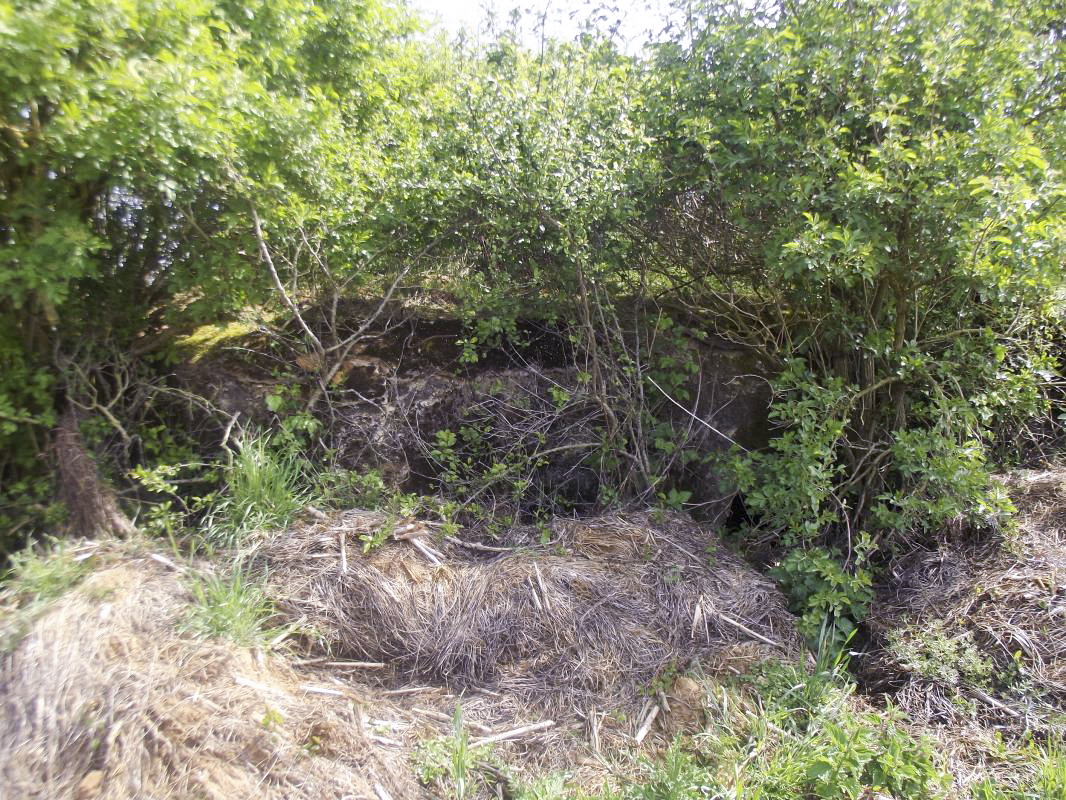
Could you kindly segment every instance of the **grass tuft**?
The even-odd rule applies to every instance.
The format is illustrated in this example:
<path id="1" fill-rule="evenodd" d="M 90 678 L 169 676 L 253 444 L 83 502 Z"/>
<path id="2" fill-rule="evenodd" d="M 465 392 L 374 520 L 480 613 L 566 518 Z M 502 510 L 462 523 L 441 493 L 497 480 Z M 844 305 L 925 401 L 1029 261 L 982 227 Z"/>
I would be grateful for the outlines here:
<path id="1" fill-rule="evenodd" d="M 19 600 L 20 604 L 47 602 L 60 596 L 79 582 L 90 570 L 87 559 L 76 558 L 69 545 L 59 540 L 53 540 L 51 549 L 41 550 L 32 545 L 10 556 L 11 565 L 5 577 L 6 588 Z"/>
<path id="2" fill-rule="evenodd" d="M 280 528 L 289 523 L 294 515 L 315 499 L 309 478 L 310 466 L 295 454 L 280 452 L 264 436 L 247 436 L 239 444 L 238 451 L 225 473 L 225 485 L 222 496 L 212 507 L 205 524 L 208 539 L 215 545 L 234 546 L 248 533 L 257 530 Z"/>
<path id="3" fill-rule="evenodd" d="M 44 549 L 32 545 L 10 555 L 10 567 L 3 576 L 0 597 L 0 652 L 10 652 L 27 632 L 34 619 L 53 601 L 78 584 L 90 571 L 89 559 L 78 558 L 70 545 L 57 539 L 52 539 L 50 548 Z"/>
<path id="4" fill-rule="evenodd" d="M 189 610 L 182 628 L 200 637 L 226 639 L 238 645 L 251 647 L 265 644 L 277 636 L 279 630 L 268 625 L 269 620 L 275 615 L 275 609 L 259 583 L 252 579 L 242 569 L 236 568 L 228 575 L 198 575 L 190 580 L 189 589 L 195 601 Z"/>

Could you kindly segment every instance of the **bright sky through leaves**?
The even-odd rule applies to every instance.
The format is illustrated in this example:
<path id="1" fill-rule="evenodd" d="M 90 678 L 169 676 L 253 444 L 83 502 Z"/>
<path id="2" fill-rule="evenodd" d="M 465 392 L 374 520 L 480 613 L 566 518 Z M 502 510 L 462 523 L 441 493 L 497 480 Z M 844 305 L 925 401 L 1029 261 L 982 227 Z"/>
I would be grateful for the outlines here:
<path id="1" fill-rule="evenodd" d="M 572 39 L 581 31 L 583 23 L 591 17 L 596 18 L 597 27 L 608 28 L 617 25 L 618 34 L 624 49 L 636 53 L 649 38 L 649 31 L 659 32 L 665 24 L 669 3 L 664 0 L 649 0 L 632 3 L 605 3 L 594 0 L 534 0 L 524 3 L 513 0 L 415 0 L 414 6 L 429 19 L 438 21 L 451 33 L 458 33 L 461 29 L 474 34 L 485 32 L 487 15 L 494 14 L 497 25 L 505 25 L 513 8 L 520 8 L 529 19 L 545 15 L 547 34 L 560 39 Z"/>

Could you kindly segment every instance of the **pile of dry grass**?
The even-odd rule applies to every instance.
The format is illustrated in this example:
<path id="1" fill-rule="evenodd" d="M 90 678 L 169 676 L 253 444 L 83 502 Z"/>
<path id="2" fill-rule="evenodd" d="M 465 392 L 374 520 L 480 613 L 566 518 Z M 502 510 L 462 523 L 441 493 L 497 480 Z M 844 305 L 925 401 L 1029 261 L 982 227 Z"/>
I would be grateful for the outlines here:
<path id="1" fill-rule="evenodd" d="M 194 640 L 175 633 L 175 623 L 188 599 L 180 581 L 153 560 L 136 558 L 96 572 L 36 621 L 17 647 L 0 661 L 0 794 L 6 797 L 91 800 L 113 798 L 377 798 L 376 784 L 396 798 L 420 796 L 403 751 L 378 745 L 369 737 L 364 701 L 351 690 L 323 695 L 281 659 L 226 645 Z"/>
<path id="2" fill-rule="evenodd" d="M 646 691 L 697 660 L 710 669 L 727 668 L 730 661 L 799 655 L 803 645 L 779 591 L 722 546 L 711 531 L 678 514 L 640 514 L 554 522 L 549 545 L 540 545 L 540 530 L 516 527 L 495 544 L 441 540 L 416 522 L 401 526 L 403 541 L 394 540 L 362 558 L 359 539 L 386 523 L 380 514 L 348 512 L 272 539 L 261 551 L 274 593 L 289 614 L 311 622 L 334 656 L 381 663 L 389 682 L 440 685 L 454 689 L 487 688 L 556 714 L 568 709 L 633 710 L 644 703 Z"/>
<path id="3" fill-rule="evenodd" d="M 213 568 L 209 563 L 180 567 L 132 542 L 97 545 L 96 571 L 34 619 L 17 645 L 0 660 L 0 784 L 3 796 L 37 798 L 368 798 L 376 800 L 437 796 L 415 777 L 425 742 L 454 742 L 454 718 L 459 715 L 471 745 L 493 743 L 494 757 L 475 749 L 473 796 L 496 796 L 491 789 L 551 771 L 566 771 L 569 785 L 598 789 L 634 766 L 624 753 L 636 744 L 663 748 L 678 730 L 695 731 L 702 721 L 703 686 L 676 673 L 696 663 L 706 672 L 740 672 L 755 660 L 801 654 L 802 645 L 780 595 L 701 527 L 681 515 L 636 515 L 554 523 L 550 545 L 540 545 L 538 530 L 516 528 L 496 545 L 445 539 L 424 523 L 408 522 L 395 529 L 401 536 L 363 557 L 359 539 L 387 522 L 380 514 L 347 512 L 261 539 L 248 565 L 261 571 L 282 615 L 275 623 L 315 633 L 291 639 L 270 653 L 192 637 L 181 626 L 192 600 L 180 571 Z"/>
<path id="4" fill-rule="evenodd" d="M 892 566 L 891 583 L 883 589 L 868 622 L 881 647 L 862 669 L 869 686 L 891 692 L 894 702 L 919 722 L 959 729 L 960 758 L 974 756 L 974 742 L 991 739 L 991 731 L 1063 733 L 1066 716 L 1066 468 L 1014 474 L 1007 485 L 1018 511 L 1018 530 L 1001 537 L 943 543 L 939 548 L 909 554 Z"/>

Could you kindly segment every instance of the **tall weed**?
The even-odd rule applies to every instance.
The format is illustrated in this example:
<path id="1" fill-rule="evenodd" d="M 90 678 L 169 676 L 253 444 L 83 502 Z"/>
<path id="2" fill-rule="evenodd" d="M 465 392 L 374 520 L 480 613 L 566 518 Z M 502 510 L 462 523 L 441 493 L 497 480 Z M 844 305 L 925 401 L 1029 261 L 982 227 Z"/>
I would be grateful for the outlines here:
<path id="1" fill-rule="evenodd" d="M 264 645 L 280 632 L 267 624 L 276 611 L 261 585 L 239 568 L 235 568 L 227 575 L 197 575 L 191 579 L 188 586 L 194 602 L 189 609 L 182 626 L 186 631 L 205 638 L 224 638 L 240 646 Z"/>

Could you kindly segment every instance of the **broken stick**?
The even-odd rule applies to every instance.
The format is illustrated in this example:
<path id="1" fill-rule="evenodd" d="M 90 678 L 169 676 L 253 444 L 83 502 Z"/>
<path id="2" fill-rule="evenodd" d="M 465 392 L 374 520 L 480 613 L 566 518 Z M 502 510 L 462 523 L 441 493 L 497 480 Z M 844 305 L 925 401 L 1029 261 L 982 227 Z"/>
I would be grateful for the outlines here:
<path id="1" fill-rule="evenodd" d="M 478 747 L 484 745 L 522 737 L 527 734 L 536 732 L 553 727 L 556 723 L 550 719 L 516 728 L 511 730 L 498 733 L 479 739 L 475 740 L 470 743 L 470 747 Z"/>

